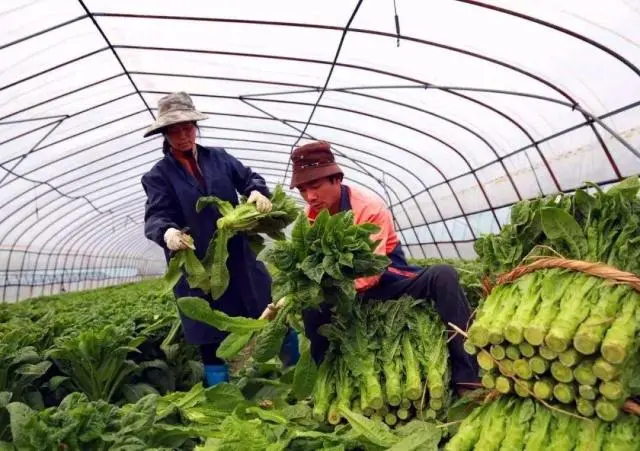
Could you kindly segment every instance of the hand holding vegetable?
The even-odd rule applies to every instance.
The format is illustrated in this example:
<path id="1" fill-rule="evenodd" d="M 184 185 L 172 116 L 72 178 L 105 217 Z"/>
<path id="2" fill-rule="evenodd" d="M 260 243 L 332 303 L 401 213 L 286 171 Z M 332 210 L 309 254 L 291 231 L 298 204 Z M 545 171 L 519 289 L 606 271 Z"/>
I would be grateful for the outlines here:
<path id="1" fill-rule="evenodd" d="M 258 212 L 263 213 L 269 213 L 272 208 L 272 204 L 270 200 L 258 191 L 254 190 L 250 194 L 249 198 L 247 200 L 247 204 L 255 204 Z"/>
<path id="2" fill-rule="evenodd" d="M 192 238 L 187 234 L 181 231 L 174 228 L 168 228 L 164 235 L 164 239 L 168 249 L 174 251 L 182 250 L 187 249 L 195 249 Z"/>

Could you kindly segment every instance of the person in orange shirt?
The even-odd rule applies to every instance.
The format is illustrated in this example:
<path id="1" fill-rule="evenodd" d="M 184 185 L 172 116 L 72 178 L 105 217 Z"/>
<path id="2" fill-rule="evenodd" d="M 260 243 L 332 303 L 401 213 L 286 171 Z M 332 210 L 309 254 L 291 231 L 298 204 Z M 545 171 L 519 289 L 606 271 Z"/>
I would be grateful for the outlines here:
<path id="1" fill-rule="evenodd" d="M 355 280 L 356 289 L 361 299 L 385 301 L 400 298 L 403 294 L 419 299 L 431 299 L 445 324 L 452 323 L 464 330 L 470 321 L 471 309 L 459 282 L 456 270 L 448 265 L 436 265 L 424 268 L 408 264 L 394 226 L 391 212 L 380 198 L 359 188 L 343 184 L 343 172 L 336 162 L 329 143 L 318 141 L 296 148 L 292 154 L 293 170 L 291 188 L 297 188 L 307 204 L 305 212 L 312 222 L 323 209 L 331 214 L 351 210 L 356 224 L 371 223 L 379 225 L 379 232 L 371 236 L 373 241 L 381 240 L 375 253 L 389 256 L 391 263 L 382 274 Z M 476 361 L 463 350 L 463 337 L 457 335 L 448 343 L 452 362 L 452 382 L 460 393 L 468 388 L 470 383 L 478 383 L 478 367 Z M 317 328 L 331 321 L 331 312 L 326 304 L 318 310 L 310 309 L 303 312 L 305 333 L 311 342 L 311 353 L 317 363 L 322 361 L 329 344 L 326 338 L 318 333 Z"/>

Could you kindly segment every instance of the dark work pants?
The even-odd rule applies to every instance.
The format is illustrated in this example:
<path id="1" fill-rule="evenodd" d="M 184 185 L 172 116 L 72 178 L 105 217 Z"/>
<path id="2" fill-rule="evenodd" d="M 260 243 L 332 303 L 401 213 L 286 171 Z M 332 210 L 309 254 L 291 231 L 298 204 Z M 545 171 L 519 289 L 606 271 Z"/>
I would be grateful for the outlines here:
<path id="1" fill-rule="evenodd" d="M 362 296 L 363 301 L 376 300 L 383 301 L 387 300 L 398 299 L 403 295 L 408 295 L 417 299 L 428 299 L 434 302 L 435 307 L 446 327 L 450 329 L 449 322 L 466 331 L 471 313 L 471 309 L 458 280 L 458 275 L 454 268 L 448 265 L 435 265 L 425 269 L 415 277 L 379 285 L 365 292 Z M 452 380 L 454 384 L 474 382 L 478 382 L 478 368 L 476 360 L 465 352 L 463 348 L 464 337 L 457 335 L 448 343 L 452 365 Z M 303 314 L 306 333 L 311 342 L 311 349 L 312 355 L 317 362 L 321 361 L 328 347 L 328 340 L 317 333 L 317 327 L 331 321 L 331 313 L 326 306 L 319 311 L 308 311 Z M 466 388 L 461 385 L 454 388 Z"/>

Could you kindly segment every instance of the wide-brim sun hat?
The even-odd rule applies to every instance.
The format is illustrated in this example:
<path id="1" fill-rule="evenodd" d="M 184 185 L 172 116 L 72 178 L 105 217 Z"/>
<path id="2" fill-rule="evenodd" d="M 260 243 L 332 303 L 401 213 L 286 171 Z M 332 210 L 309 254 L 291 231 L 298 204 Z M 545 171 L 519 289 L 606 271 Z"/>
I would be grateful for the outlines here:
<path id="1" fill-rule="evenodd" d="M 344 175 L 343 172 L 336 162 L 329 143 L 324 141 L 316 141 L 296 148 L 292 154 L 291 159 L 293 163 L 292 179 L 290 186 L 292 189 L 316 180 L 337 175 Z"/>
<path id="2" fill-rule="evenodd" d="M 158 116 L 154 123 L 150 125 L 144 133 L 144 138 L 156 134 L 161 133 L 165 127 L 175 124 L 186 122 L 195 122 L 207 119 L 208 116 L 196 110 L 193 102 L 190 96 L 185 92 L 177 92 L 166 95 L 158 101 Z"/>

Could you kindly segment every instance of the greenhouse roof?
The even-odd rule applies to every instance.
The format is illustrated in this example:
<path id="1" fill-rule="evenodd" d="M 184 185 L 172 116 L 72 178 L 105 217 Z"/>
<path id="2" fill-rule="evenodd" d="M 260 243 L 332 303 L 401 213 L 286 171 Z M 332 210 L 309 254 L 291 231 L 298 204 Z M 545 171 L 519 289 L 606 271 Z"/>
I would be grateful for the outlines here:
<path id="1" fill-rule="evenodd" d="M 162 137 L 143 139 L 143 132 L 156 117 L 158 99 L 169 92 L 187 91 L 209 119 L 201 123 L 200 144 L 223 147 L 274 185 L 291 181 L 290 152 L 297 146 L 319 138 L 330 142 L 349 183 L 376 192 L 390 205 L 408 255 L 414 257 L 473 257 L 473 241 L 483 233 L 494 232 L 507 220 L 510 205 L 519 200 L 576 188 L 588 181 L 605 185 L 640 171 L 640 6 L 629 0 L 506 1 L 400 0 L 255 1 L 11 0 L 0 3 L 0 212 L 0 284 L 7 299 L 7 286 L 32 285 L 36 274 L 55 279 L 55 272 L 136 267 L 144 274 L 160 274 L 165 266 L 160 248 L 143 235 L 145 195 L 139 179 L 161 158 Z"/>

